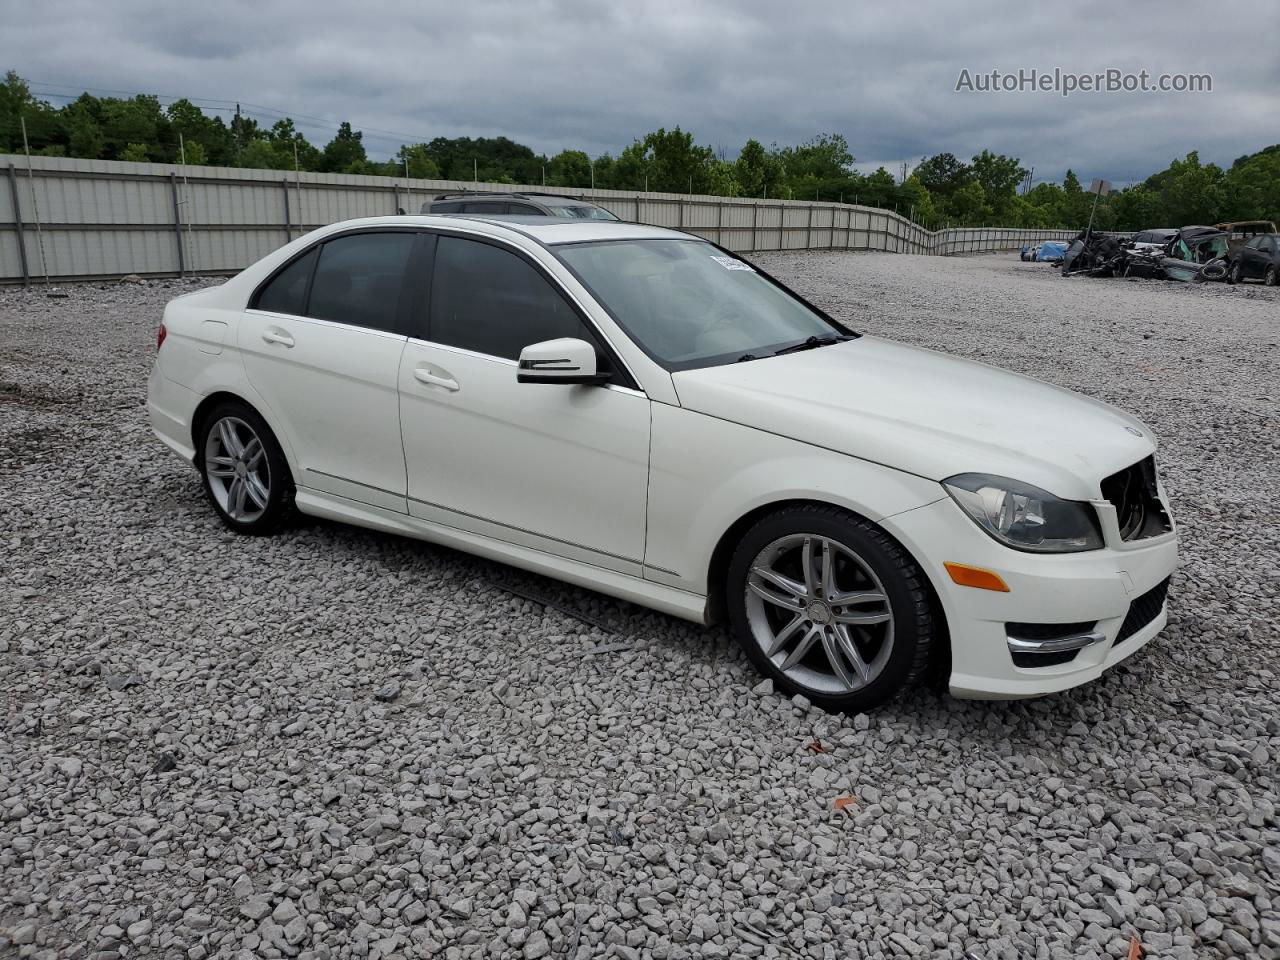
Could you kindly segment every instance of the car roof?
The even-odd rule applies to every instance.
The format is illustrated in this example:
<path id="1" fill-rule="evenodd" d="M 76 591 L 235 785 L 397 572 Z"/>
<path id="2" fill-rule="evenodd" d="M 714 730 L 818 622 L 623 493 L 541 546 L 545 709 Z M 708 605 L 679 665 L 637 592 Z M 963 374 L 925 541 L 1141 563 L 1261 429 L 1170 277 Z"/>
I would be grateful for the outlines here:
<path id="1" fill-rule="evenodd" d="M 327 232 L 378 226 L 443 227 L 454 224 L 494 236 L 522 235 L 544 245 L 551 245 L 616 240 L 659 239 L 702 240 L 690 234 L 675 230 L 622 221 L 565 219 L 534 216 L 496 216 L 452 214 L 420 214 L 366 218 L 333 224 L 326 228 Z"/>

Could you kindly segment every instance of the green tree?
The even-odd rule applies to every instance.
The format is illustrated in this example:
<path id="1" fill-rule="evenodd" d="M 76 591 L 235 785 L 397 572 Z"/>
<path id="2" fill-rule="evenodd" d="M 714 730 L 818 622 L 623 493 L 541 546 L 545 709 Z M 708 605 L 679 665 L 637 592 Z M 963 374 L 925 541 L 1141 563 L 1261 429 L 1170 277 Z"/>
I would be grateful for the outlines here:
<path id="1" fill-rule="evenodd" d="M 675 127 L 669 131 L 662 127 L 648 134 L 625 149 L 618 161 L 618 173 L 632 187 L 647 188 L 651 191 L 677 193 L 709 193 L 715 186 L 718 180 L 723 183 L 729 178 L 719 177 L 715 166 L 718 162 L 712 149 L 694 145 L 692 134 Z"/>
<path id="2" fill-rule="evenodd" d="M 195 140 L 184 144 L 185 163 L 188 165 L 204 165 L 208 163 L 208 159 L 203 145 L 199 140 Z"/>
<path id="3" fill-rule="evenodd" d="M 913 175 L 934 197 L 946 199 L 973 179 L 973 170 L 950 153 L 941 153 L 925 159 L 915 170 Z"/>
<path id="4" fill-rule="evenodd" d="M 1001 222 L 1012 221 L 1017 187 L 1027 175 L 1027 170 L 1021 166 L 1018 159 L 984 150 L 972 159 L 971 168 L 974 179 L 983 189 L 986 205 L 991 209 L 993 219 Z"/>
<path id="5" fill-rule="evenodd" d="M 1062 201 L 1059 215 L 1063 228 L 1076 230 L 1085 228 L 1088 224 L 1089 212 L 1092 201 L 1091 195 L 1085 194 L 1078 178 L 1072 170 L 1068 169 L 1065 175 L 1062 187 Z"/>
<path id="6" fill-rule="evenodd" d="M 1222 204 L 1220 219 L 1240 220 L 1253 219 L 1267 219 L 1280 224 L 1280 143 L 1235 160 L 1223 178 L 1220 192 Z"/>
<path id="7" fill-rule="evenodd" d="M 551 159 L 547 166 L 548 183 L 560 187 L 590 187 L 592 183 L 592 169 L 591 160 L 585 152 L 578 150 L 564 150 Z"/>
<path id="8" fill-rule="evenodd" d="M 971 180 L 954 191 L 948 199 L 947 207 L 952 218 L 962 225 L 969 226 L 978 226 L 991 223 L 992 211 L 986 202 L 986 196 L 980 184 L 975 180 Z"/>
<path id="9" fill-rule="evenodd" d="M 129 148 L 141 147 L 144 153 L 143 160 L 169 159 L 161 148 L 159 135 L 167 125 L 157 97 L 140 95 L 127 99 L 106 98 L 101 101 L 101 124 L 104 141 L 104 149 L 107 155 L 125 159 L 126 150 L 134 160 L 138 151 Z"/>
<path id="10" fill-rule="evenodd" d="M 320 167 L 322 171 L 344 173 L 363 173 L 367 162 L 367 156 L 362 140 L 362 132 L 353 130 L 349 122 L 344 121 L 340 125 L 338 131 L 332 140 L 324 147 Z"/>
<path id="11" fill-rule="evenodd" d="M 150 159 L 148 153 L 148 145 L 141 143 L 129 143 L 119 152 L 119 159 L 123 161 L 134 162 L 146 162 Z"/>
<path id="12" fill-rule="evenodd" d="M 740 188 L 741 195 L 751 197 L 777 197 L 783 183 L 783 163 L 777 155 L 768 151 L 756 139 L 749 139 L 744 145 L 735 162 L 733 174 Z"/>
<path id="13" fill-rule="evenodd" d="M 440 177 L 440 171 L 430 155 L 426 144 L 419 143 L 414 145 L 402 145 L 393 162 L 394 170 L 392 175 L 403 175 L 407 169 L 407 174 L 410 178 L 419 179 L 436 179 Z"/>

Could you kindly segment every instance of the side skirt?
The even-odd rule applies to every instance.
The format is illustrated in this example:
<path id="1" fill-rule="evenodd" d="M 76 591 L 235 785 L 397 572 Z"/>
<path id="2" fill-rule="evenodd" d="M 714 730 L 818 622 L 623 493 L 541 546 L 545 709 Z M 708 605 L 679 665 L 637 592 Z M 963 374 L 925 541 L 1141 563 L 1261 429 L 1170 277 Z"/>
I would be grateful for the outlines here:
<path id="1" fill-rule="evenodd" d="M 703 625 L 707 624 L 707 600 L 704 596 L 534 549 L 474 533 L 436 522 L 428 521 L 346 499 L 336 495 L 298 486 L 295 502 L 298 509 L 306 514 L 444 545 L 622 599 Z"/>

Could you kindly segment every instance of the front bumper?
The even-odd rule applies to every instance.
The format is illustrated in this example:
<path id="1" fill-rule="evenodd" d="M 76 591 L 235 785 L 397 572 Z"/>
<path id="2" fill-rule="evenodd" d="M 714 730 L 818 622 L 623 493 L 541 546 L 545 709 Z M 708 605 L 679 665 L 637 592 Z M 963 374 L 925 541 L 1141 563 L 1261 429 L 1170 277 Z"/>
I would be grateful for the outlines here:
<path id="1" fill-rule="evenodd" d="M 1125 544 L 1110 535 L 1105 549 L 1072 554 L 1043 555 L 1015 551 L 989 538 L 949 497 L 883 520 L 882 524 L 910 550 L 934 584 L 947 619 L 951 642 L 952 669 L 949 685 L 952 695 L 963 698 L 1008 699 L 1037 696 L 1068 689 L 1094 679 L 1150 641 L 1167 623 L 1166 608 L 1120 642 L 1116 641 L 1132 605 L 1170 577 L 1178 562 L 1176 532 Z M 1006 629 L 1008 623 L 1057 624 L 1091 623 L 1100 640 L 1080 646 L 1068 662 L 1039 666 L 1017 666 Z M 994 570 L 1010 588 L 1008 594 L 956 585 L 942 565 L 948 561 Z"/>

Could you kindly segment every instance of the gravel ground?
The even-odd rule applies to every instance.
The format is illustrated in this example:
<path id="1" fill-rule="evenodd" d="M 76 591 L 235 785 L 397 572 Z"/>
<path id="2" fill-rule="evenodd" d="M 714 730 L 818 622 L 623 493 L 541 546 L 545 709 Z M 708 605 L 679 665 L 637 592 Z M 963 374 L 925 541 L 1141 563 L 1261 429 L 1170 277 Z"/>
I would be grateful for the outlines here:
<path id="1" fill-rule="evenodd" d="M 1280 694 L 1276 693 L 1280 290 L 1073 279 L 1009 256 L 955 259 L 813 253 L 760 256 L 762 263 L 860 329 L 993 362 L 1119 403 L 1156 429 L 1185 549 L 1167 632 L 1127 664 L 1081 690 L 1026 703 L 967 703 L 925 691 L 871 716 L 829 717 L 766 691 L 724 635 L 430 545 L 309 520 L 272 539 L 235 538 L 202 502 L 196 476 L 150 438 L 142 402 L 162 305 L 181 283 L 67 287 L 68 297 L 0 291 L 0 957 L 765 957 L 1124 958 L 1136 936 L 1148 958 L 1280 957 Z"/>

